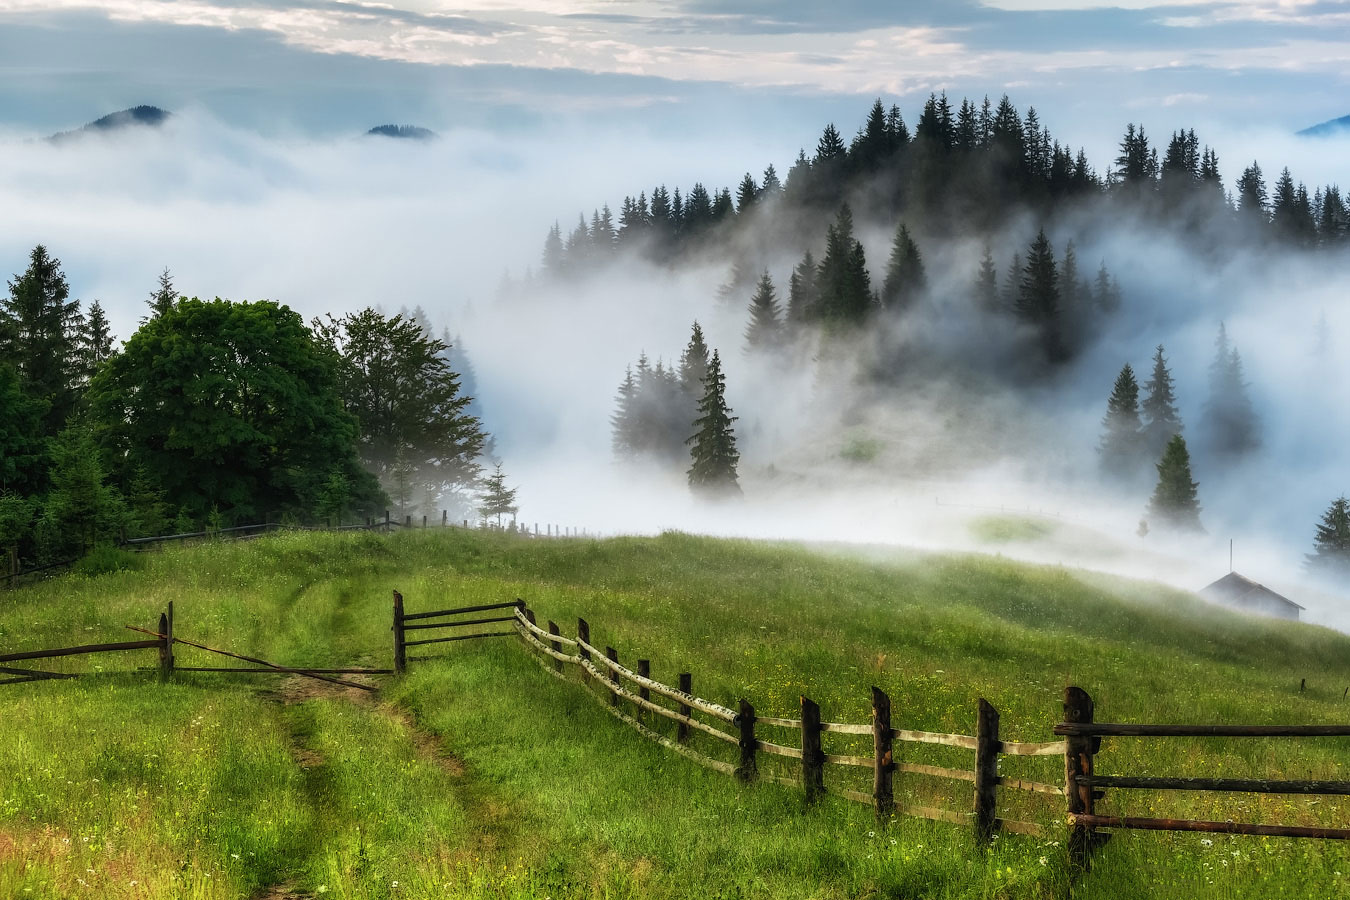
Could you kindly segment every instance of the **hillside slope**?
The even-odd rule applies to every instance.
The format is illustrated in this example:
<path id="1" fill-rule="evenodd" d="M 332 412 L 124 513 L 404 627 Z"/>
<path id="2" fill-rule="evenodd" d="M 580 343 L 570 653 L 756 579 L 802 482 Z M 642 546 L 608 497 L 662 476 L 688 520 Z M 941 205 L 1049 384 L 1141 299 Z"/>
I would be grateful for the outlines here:
<path id="1" fill-rule="evenodd" d="M 966 827 L 904 819 L 879 830 L 868 808 L 833 798 L 804 810 L 798 790 L 765 783 L 746 786 L 699 768 L 620 727 L 578 685 L 550 678 L 511 637 L 443 645 L 374 701 L 257 678 L 181 674 L 169 685 L 133 675 L 0 687 L 8 737 L 0 749 L 0 896 L 67 897 L 91 882 L 101 897 L 250 898 L 283 884 L 314 897 L 1062 897 L 1067 877 L 1060 838 L 1001 837 L 988 855 L 976 851 Z M 998 707 L 1006 740 L 1048 741 L 1066 681 L 1090 690 L 1103 721 L 1328 722 L 1346 718 L 1341 692 L 1350 681 L 1350 638 L 1313 626 L 1240 618 L 1158 586 L 986 558 L 724 541 L 671 534 L 652 539 L 539 540 L 438 529 L 392 536 L 284 535 L 252 542 L 176 549 L 134 558 L 135 571 L 57 579 L 5 595 L 0 606 L 0 647 L 9 650 L 123 639 L 122 624 L 149 624 L 168 600 L 176 601 L 178 635 L 285 663 L 312 665 L 390 664 L 390 590 L 401 589 L 411 611 L 522 598 L 570 634 L 580 614 L 591 622 L 593 644 L 617 647 L 622 661 L 649 658 L 656 678 L 692 671 L 696 693 L 726 705 L 745 695 L 762 715 L 794 716 L 801 693 L 816 699 L 828 721 L 867 722 L 871 684 L 892 695 L 896 727 L 970 733 L 979 696 Z M 1331 843 L 1128 833 L 1107 846 L 1074 897 L 1328 896 L 1341 888 L 1350 853 Z M 1120 741 L 1108 741 L 1099 764 L 1112 773 L 1345 778 L 1344 742 Z M 1346 825 L 1338 803 L 1116 792 L 1102 810 Z M 966 810 L 970 786 L 906 776 L 898 787 L 910 800 Z M 151 661 L 137 655 L 49 661 L 52 670 L 130 669 Z M 1005 812 L 1048 823 L 1063 817 L 1059 798 L 1030 795 Z M 1052 783 L 1062 778 L 1062 760 L 1008 760 L 1007 773 Z M 906 747 L 908 761 L 969 766 L 962 750 Z M 219 660 L 182 648 L 179 665 L 219 665 Z M 841 742 L 828 752 L 863 752 Z"/>

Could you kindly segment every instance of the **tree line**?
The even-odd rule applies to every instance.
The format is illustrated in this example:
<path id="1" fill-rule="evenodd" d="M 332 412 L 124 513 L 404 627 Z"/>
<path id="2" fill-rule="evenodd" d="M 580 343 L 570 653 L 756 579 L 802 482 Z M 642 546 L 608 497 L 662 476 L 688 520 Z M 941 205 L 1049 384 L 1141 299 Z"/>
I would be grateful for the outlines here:
<path id="1" fill-rule="evenodd" d="M 306 322 L 283 303 L 195 299 L 177 294 L 167 269 L 149 300 L 147 316 L 118 350 L 101 305 L 73 300 L 60 261 L 39 244 L 0 302 L 0 550 L 15 548 L 22 559 L 43 562 L 74 557 L 96 544 L 130 536 L 183 532 L 263 521 L 322 523 L 376 515 L 393 501 L 403 510 L 467 503 L 478 489 L 489 438 L 453 365 L 454 347 L 433 336 L 421 313 L 387 315 L 373 309 Z"/>

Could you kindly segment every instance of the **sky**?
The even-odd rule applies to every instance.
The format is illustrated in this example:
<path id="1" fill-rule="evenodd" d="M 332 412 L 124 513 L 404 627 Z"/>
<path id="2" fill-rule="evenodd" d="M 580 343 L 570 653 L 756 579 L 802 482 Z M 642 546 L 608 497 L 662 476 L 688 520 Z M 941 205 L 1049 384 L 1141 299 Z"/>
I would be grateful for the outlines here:
<path id="1" fill-rule="evenodd" d="M 659 130 L 774 129 L 805 143 L 829 114 L 881 95 L 913 110 L 931 90 L 976 96 L 1009 92 L 1019 105 L 1054 106 L 1057 134 L 1090 145 L 1110 139 L 1126 121 L 1148 120 L 1158 133 L 1185 123 L 1296 129 L 1350 113 L 1350 3 L 1343 0 L 947 0 L 941 3 L 906 0 L 579 0 L 575 2 L 398 0 L 388 3 L 335 0 L 0 0 L 0 127 L 12 131 L 71 128 L 106 112 L 138 103 L 204 109 L 226 121 L 275 132 L 344 133 L 387 121 L 409 121 L 441 131 L 464 127 L 527 131 L 560 116 Z"/>

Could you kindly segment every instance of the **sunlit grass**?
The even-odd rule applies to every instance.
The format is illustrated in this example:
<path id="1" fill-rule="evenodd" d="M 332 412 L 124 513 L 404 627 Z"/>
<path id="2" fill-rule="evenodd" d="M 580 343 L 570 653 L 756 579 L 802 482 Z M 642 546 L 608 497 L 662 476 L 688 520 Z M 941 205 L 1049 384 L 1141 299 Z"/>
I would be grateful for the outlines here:
<path id="1" fill-rule="evenodd" d="M 879 829 L 867 807 L 833 797 L 806 809 L 797 790 L 769 784 L 743 786 L 645 741 L 613 720 L 579 685 L 551 678 L 512 637 L 428 647 L 441 661 L 413 664 L 409 676 L 371 703 L 330 696 L 282 697 L 276 677 L 140 674 L 0 687 L 0 897 L 250 898 L 281 882 L 317 897 L 1061 897 L 1067 880 L 1060 827 L 1040 839 L 1005 835 L 985 854 L 965 827 L 907 819 Z M 122 624 L 150 625 L 172 599 L 181 636 L 293 665 L 390 665 L 390 590 L 401 589 L 410 611 L 521 598 L 569 635 L 584 615 L 596 646 L 614 645 L 626 664 L 646 657 L 660 680 L 691 671 L 697 693 L 730 706 L 746 696 L 762 714 L 795 717 L 803 693 L 820 703 L 826 720 L 868 722 L 871 684 L 891 694 L 895 726 L 971 734 L 978 696 L 999 708 L 1005 740 L 1049 741 L 1066 682 L 1092 692 L 1100 721 L 1344 722 L 1350 640 L 1322 628 L 1234 616 L 1162 587 L 982 557 L 924 557 L 894 550 L 801 547 L 668 535 L 655 539 L 533 541 L 507 535 L 432 531 L 394 535 L 283 535 L 245 543 L 180 548 L 138 557 L 132 570 L 61 578 L 0 595 L 0 645 L 7 650 L 133 638 Z M 1343 892 L 1350 854 L 1336 842 L 1125 833 L 1104 848 L 1074 897 L 1329 897 Z M 1097 764 L 1102 773 L 1344 779 L 1345 740 L 1120 740 L 1107 739 Z M 1340 799 L 1113 791 L 1100 805 L 1102 812 L 1346 826 L 1350 810 Z M 966 812 L 971 807 L 970 785 L 905 774 L 896 782 L 900 799 Z M 1063 820 L 1062 799 L 1001 791 L 1001 816 L 1053 824 Z M 154 651 L 43 661 L 53 671 L 124 671 L 154 664 Z M 1003 773 L 1058 784 L 1062 759 L 1004 759 Z M 969 768 L 969 751 L 905 744 L 903 759 Z M 870 792 L 869 772 L 830 768 L 826 785 Z M 869 739 L 826 734 L 826 751 L 869 755 Z M 696 734 L 697 749 L 730 761 L 736 749 Z M 231 663 L 180 647 L 181 666 Z M 764 771 L 792 775 L 791 760 L 762 759 Z M 797 735 L 763 728 L 764 738 L 795 745 Z"/>

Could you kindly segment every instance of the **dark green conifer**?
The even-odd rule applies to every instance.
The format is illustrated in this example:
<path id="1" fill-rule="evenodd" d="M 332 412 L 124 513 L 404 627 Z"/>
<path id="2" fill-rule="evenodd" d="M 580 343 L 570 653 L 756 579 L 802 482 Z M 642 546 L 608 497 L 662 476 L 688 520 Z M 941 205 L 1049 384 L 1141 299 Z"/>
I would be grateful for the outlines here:
<path id="1" fill-rule="evenodd" d="M 692 464 L 688 471 L 688 480 L 692 491 L 709 496 L 740 495 L 737 471 L 739 459 L 732 423 L 736 421 L 725 401 L 725 381 L 718 353 L 714 350 L 704 382 L 704 392 L 698 408 L 699 416 L 694 423 L 696 431 L 687 441 L 691 448 Z"/>
<path id="2" fill-rule="evenodd" d="M 1168 443 L 1160 461 L 1156 465 L 1160 477 L 1148 505 L 1148 515 L 1155 524 L 1178 530 L 1204 531 L 1199 519 L 1200 508 L 1197 499 L 1198 484 L 1192 480 L 1189 456 L 1184 438 L 1179 434 L 1174 434 Z"/>
<path id="3" fill-rule="evenodd" d="M 882 302 L 888 308 L 902 310 L 912 308 L 926 289 L 926 277 L 922 260 L 918 247 L 912 239 L 905 224 L 901 222 L 894 238 L 882 292 Z"/>
<path id="4" fill-rule="evenodd" d="M 1142 426 L 1139 413 L 1139 387 L 1131 366 L 1126 363 L 1115 381 L 1103 423 L 1104 430 L 1099 447 L 1102 470 L 1113 477 L 1129 477 L 1140 471 L 1142 456 Z"/>
<path id="5" fill-rule="evenodd" d="M 1172 437 L 1181 433 L 1183 426 L 1176 405 L 1173 380 L 1164 355 L 1164 347 L 1160 344 L 1156 349 L 1153 361 L 1152 376 L 1145 386 L 1147 395 L 1142 404 L 1145 450 L 1148 455 L 1155 458 L 1166 448 Z"/>
<path id="6" fill-rule="evenodd" d="M 1350 501 L 1343 495 L 1332 502 L 1316 528 L 1313 553 L 1305 556 L 1306 566 L 1309 570 L 1323 572 L 1343 579 L 1350 576 Z"/>
<path id="7" fill-rule="evenodd" d="M 765 270 L 760 279 L 749 306 L 749 321 L 744 334 L 746 352 L 772 351 L 781 345 L 783 325 L 775 288 L 769 273 Z"/>

